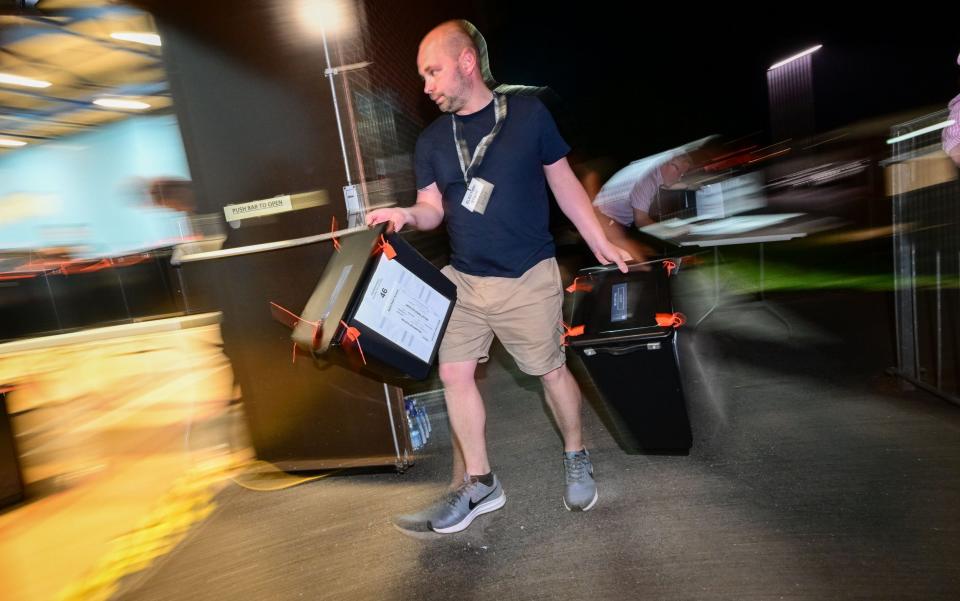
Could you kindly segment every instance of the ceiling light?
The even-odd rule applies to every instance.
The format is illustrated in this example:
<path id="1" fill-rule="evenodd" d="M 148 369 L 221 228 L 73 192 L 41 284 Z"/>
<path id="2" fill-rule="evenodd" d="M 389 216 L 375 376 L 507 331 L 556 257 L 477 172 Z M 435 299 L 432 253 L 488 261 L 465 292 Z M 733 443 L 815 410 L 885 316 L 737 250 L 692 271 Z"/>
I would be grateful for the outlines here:
<path id="1" fill-rule="evenodd" d="M 887 144 L 893 144 L 920 136 L 927 133 L 947 128 L 955 124 L 957 122 L 951 119 L 928 126 L 915 131 L 891 138 L 886 141 Z"/>
<path id="2" fill-rule="evenodd" d="M 107 108 L 138 110 L 142 110 L 150 108 L 150 104 L 144 102 L 119 98 L 101 98 L 93 101 L 93 104 Z"/>
<path id="3" fill-rule="evenodd" d="M 139 43 L 152 46 L 161 46 L 161 40 L 159 35 L 155 33 L 137 32 L 116 32 L 110 34 L 113 39 Z"/>
<path id="4" fill-rule="evenodd" d="M 33 79 L 5 73 L 0 73 L 0 84 L 7 84 L 38 88 L 45 88 L 53 85 L 47 81 Z"/>

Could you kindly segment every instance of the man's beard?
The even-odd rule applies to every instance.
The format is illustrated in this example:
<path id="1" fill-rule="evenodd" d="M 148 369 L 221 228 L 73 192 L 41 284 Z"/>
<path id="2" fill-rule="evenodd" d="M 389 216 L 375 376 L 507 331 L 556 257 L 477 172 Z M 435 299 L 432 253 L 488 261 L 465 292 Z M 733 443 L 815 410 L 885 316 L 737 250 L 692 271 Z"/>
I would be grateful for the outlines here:
<path id="1" fill-rule="evenodd" d="M 458 84 L 455 92 L 450 95 L 445 95 L 443 102 L 438 106 L 442 112 L 449 113 L 455 113 L 463 108 L 466 104 L 468 99 L 470 88 L 470 81 L 465 77 L 460 76 L 458 80 Z"/>

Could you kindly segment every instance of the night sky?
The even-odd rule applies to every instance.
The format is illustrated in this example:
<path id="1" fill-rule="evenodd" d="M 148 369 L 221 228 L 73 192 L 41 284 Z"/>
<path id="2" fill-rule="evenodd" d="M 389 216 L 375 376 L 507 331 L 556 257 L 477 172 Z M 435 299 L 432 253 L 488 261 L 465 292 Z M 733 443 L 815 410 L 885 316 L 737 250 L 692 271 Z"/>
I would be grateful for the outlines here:
<path id="1" fill-rule="evenodd" d="M 732 3 L 709 10 L 688 8 L 676 2 L 676 10 L 634 6 L 610 2 L 589 2 L 563 9 L 559 2 L 475 1 L 476 21 L 488 42 L 494 75 L 501 83 L 550 85 L 563 99 L 575 125 L 573 141 L 589 154 L 605 154 L 626 161 L 717 132 L 728 139 L 768 131 L 766 71 L 771 64 L 818 43 L 825 45 L 813 58 L 817 129 L 823 131 L 868 118 L 927 107 L 935 111 L 960 91 L 960 68 L 955 61 L 960 50 L 960 31 L 948 32 L 958 16 L 938 15 L 927 9 L 923 15 L 891 7 L 889 19 L 873 9 L 869 16 L 840 17 L 810 8 L 787 17 L 769 14 L 769 6 L 748 12 Z M 746 26 L 747 20 L 767 25 Z"/>

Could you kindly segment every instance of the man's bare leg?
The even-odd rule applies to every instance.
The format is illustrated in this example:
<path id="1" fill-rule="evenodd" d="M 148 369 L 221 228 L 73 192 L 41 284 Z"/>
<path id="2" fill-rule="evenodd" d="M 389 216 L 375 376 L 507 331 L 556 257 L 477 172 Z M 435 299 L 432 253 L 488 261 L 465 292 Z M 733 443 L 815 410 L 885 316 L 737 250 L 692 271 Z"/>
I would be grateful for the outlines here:
<path id="1" fill-rule="evenodd" d="M 582 402 L 581 392 L 577 383 L 567 367 L 564 365 L 540 377 L 544 388 L 547 403 L 553 414 L 564 441 L 564 450 L 568 452 L 579 451 L 583 449 L 581 412 Z"/>
<path id="2" fill-rule="evenodd" d="M 393 521 L 401 530 L 415 532 L 431 531 L 444 534 L 458 532 L 468 527 L 477 516 L 497 510 L 504 506 L 506 498 L 498 479 L 492 474 L 486 452 L 485 429 L 485 408 L 475 381 L 476 360 L 451 363 L 441 363 L 439 372 L 443 382 L 451 433 L 454 467 L 453 495 L 446 495 L 436 503 L 417 513 L 399 516 Z M 465 479 L 463 473 L 473 476 Z"/>
<path id="3" fill-rule="evenodd" d="M 491 472 L 487 455 L 485 436 L 485 421 L 486 417 L 484 404 L 475 380 L 476 360 L 441 364 L 439 368 L 440 377 L 443 382 L 448 415 L 453 434 L 454 444 L 461 452 L 466 473 L 472 475 L 482 475 Z"/>
<path id="4" fill-rule="evenodd" d="M 598 499 L 597 487 L 593 477 L 593 465 L 583 445 L 581 412 L 582 400 L 580 389 L 565 364 L 559 368 L 541 376 L 547 402 L 551 409 L 564 441 L 564 453 L 565 485 L 563 497 L 564 506 L 570 511 L 588 511 L 594 507 Z"/>
<path id="5" fill-rule="evenodd" d="M 451 426 L 452 469 L 451 480 L 449 486 L 449 490 L 454 490 L 460 486 L 463 482 L 466 474 L 466 469 L 463 454 L 460 448 L 460 444 Z"/>

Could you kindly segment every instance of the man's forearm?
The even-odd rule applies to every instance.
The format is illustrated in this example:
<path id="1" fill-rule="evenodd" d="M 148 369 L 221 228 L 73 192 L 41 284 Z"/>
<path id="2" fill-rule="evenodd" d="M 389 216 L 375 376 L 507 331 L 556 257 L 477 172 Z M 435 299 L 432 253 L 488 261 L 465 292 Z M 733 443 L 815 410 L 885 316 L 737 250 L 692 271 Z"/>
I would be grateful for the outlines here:
<path id="1" fill-rule="evenodd" d="M 570 220 L 589 245 L 600 239 L 605 238 L 605 234 L 601 226 L 585 192 L 581 190 L 567 190 L 556 196 L 558 205 L 564 213 Z"/>
<path id="2" fill-rule="evenodd" d="M 574 225 L 601 264 L 615 263 L 622 272 L 626 273 L 628 268 L 625 262 L 632 257 L 629 253 L 613 244 L 608 240 L 595 214 L 594 209 L 584 189 L 564 158 L 543 167 L 549 185 L 561 209 Z"/>
<path id="3" fill-rule="evenodd" d="M 439 226 L 443 218 L 443 213 L 432 206 L 424 202 L 418 202 L 412 206 L 404 209 L 408 215 L 408 223 L 417 230 L 430 230 Z"/>
<path id="4" fill-rule="evenodd" d="M 570 168 L 564 158 L 556 163 L 545 168 L 547 180 L 561 210 L 571 221 L 591 248 L 596 242 L 606 239 L 600 224 L 597 219 L 592 205 L 583 186 Z"/>

